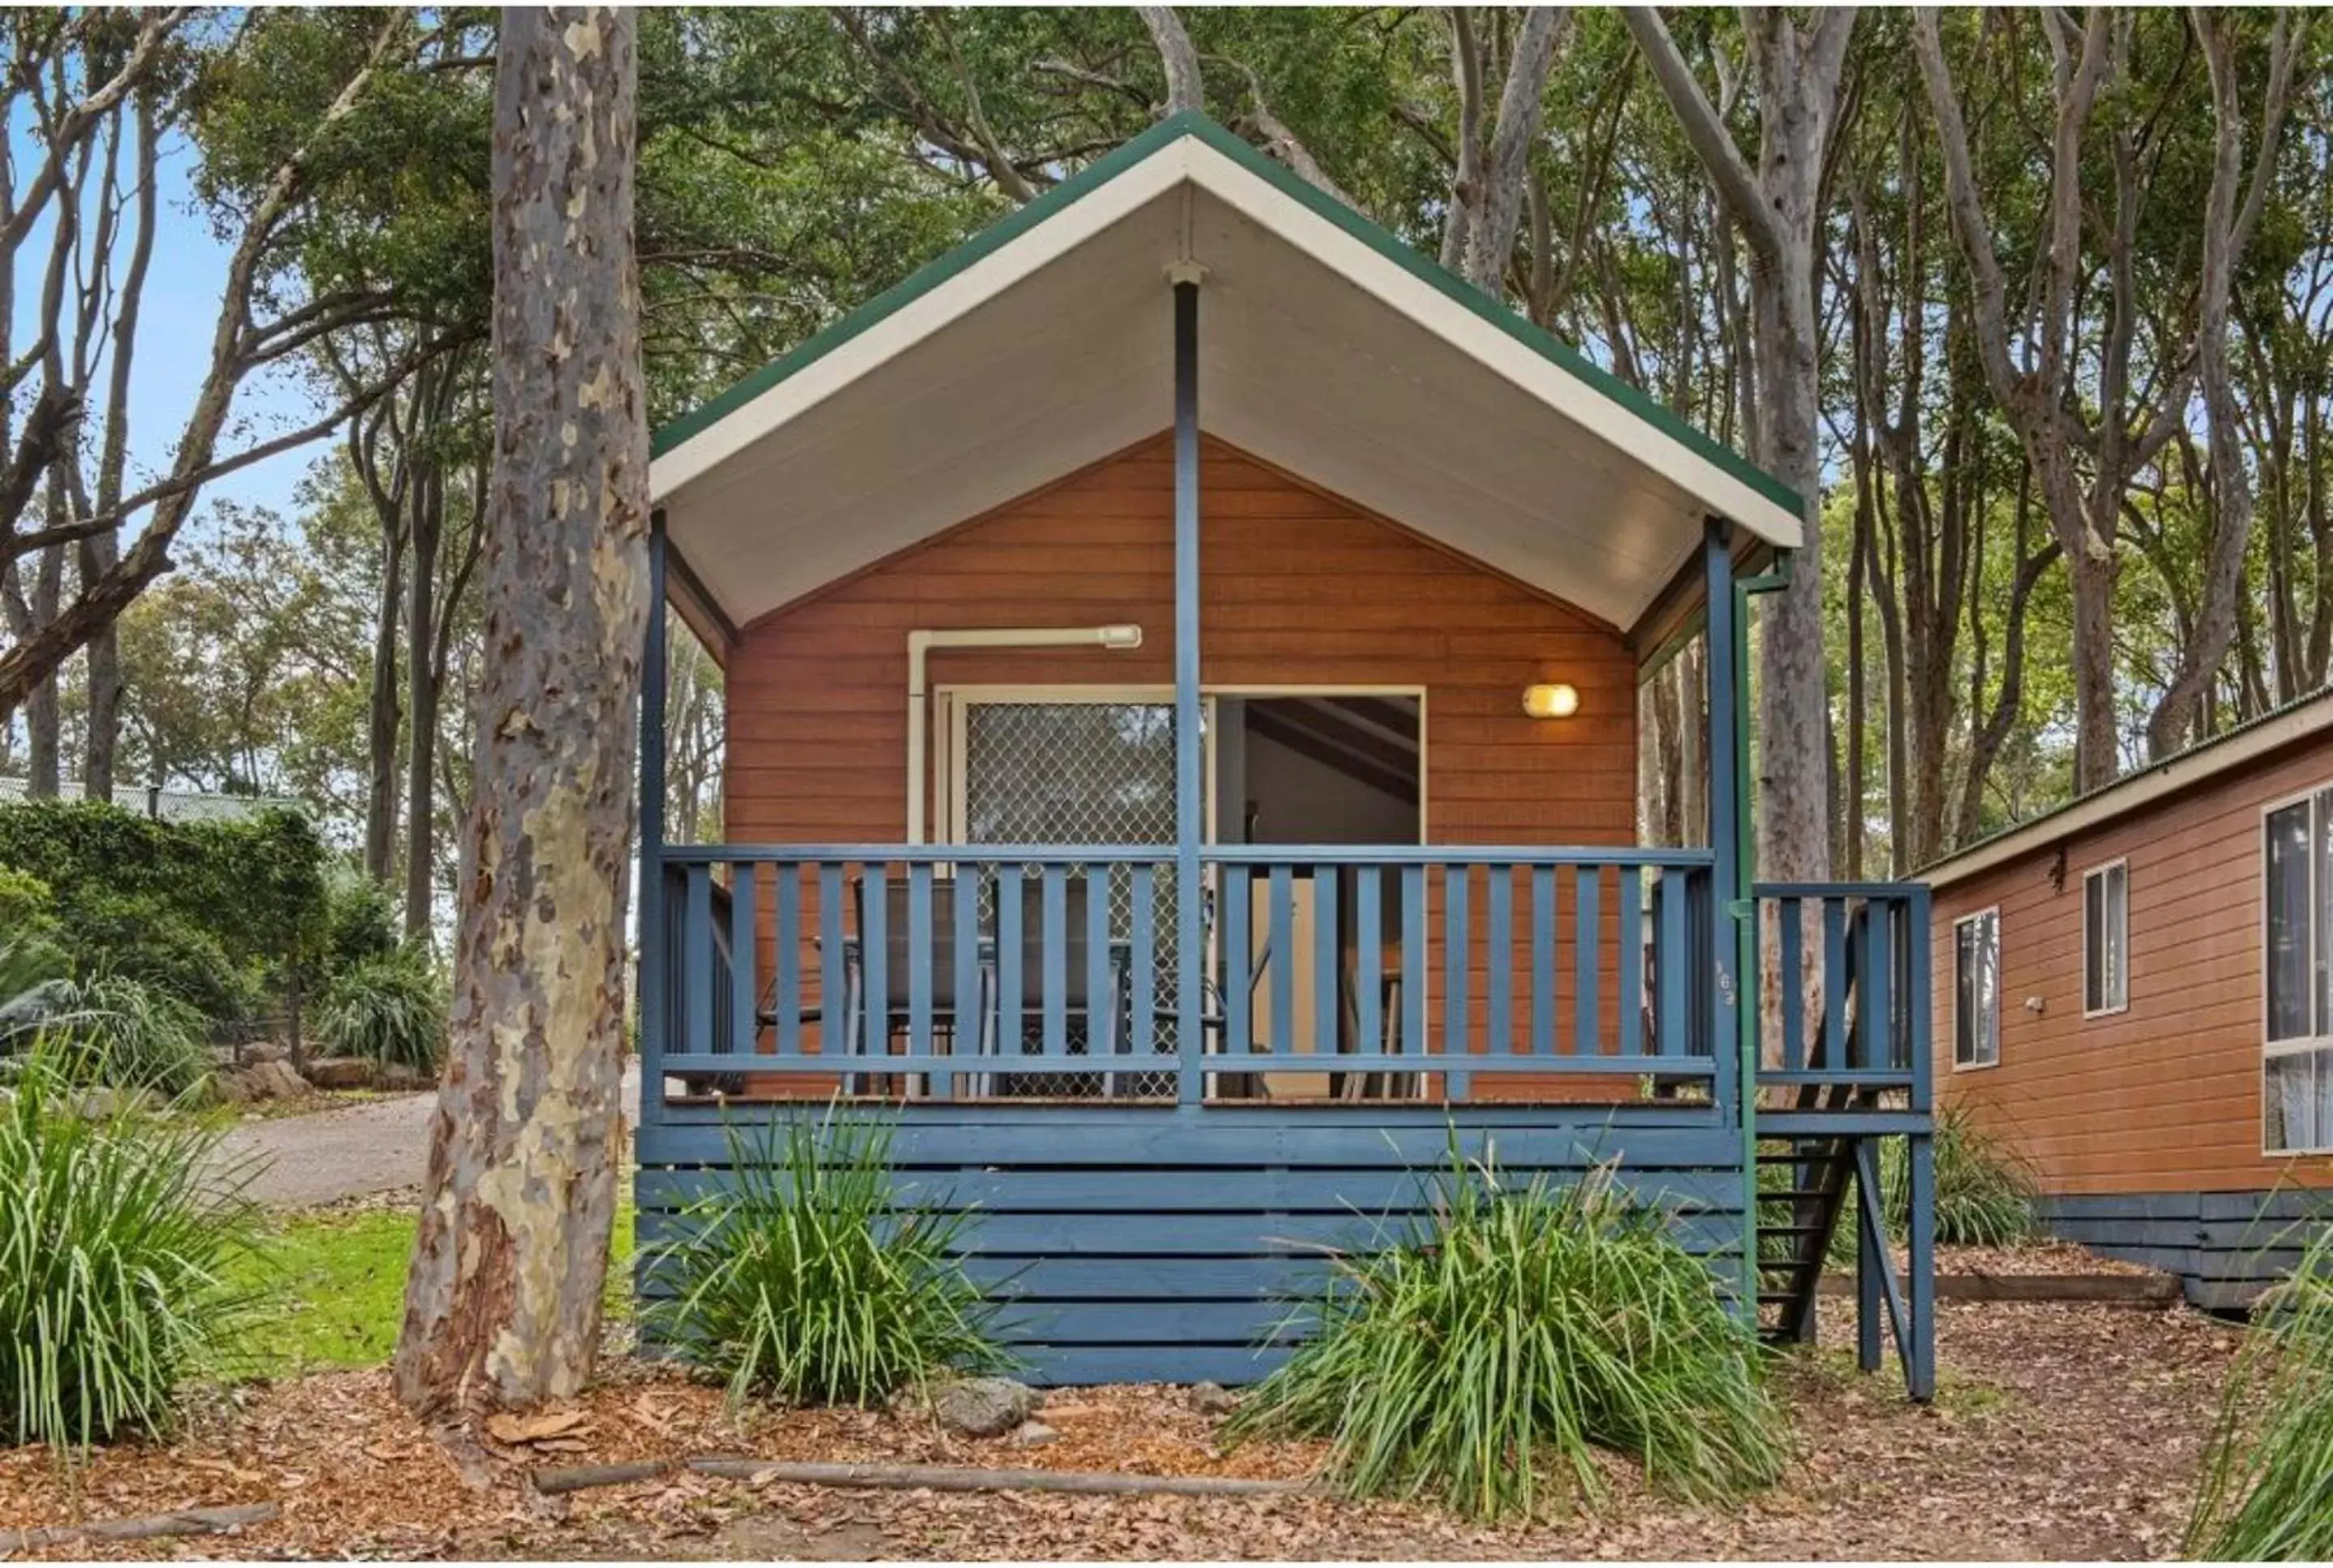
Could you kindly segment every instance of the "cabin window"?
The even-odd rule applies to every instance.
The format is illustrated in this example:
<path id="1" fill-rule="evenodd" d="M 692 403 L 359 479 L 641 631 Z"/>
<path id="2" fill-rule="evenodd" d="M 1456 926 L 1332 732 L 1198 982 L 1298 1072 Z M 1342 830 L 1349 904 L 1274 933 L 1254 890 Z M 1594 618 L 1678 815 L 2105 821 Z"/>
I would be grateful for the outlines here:
<path id="1" fill-rule="evenodd" d="M 2265 1056 L 2263 1073 L 2263 1149 L 2273 1154 L 2333 1150 L 2333 786 L 2271 810 L 2263 822 Z"/>
<path id="2" fill-rule="evenodd" d="M 2126 861 L 2118 861 L 2088 871 L 2084 880 L 2084 1015 L 2094 1016 L 2122 1012 L 2127 1007 L 2127 870 Z"/>
<path id="3" fill-rule="evenodd" d="M 1955 923 L 1954 1068 L 1989 1067 L 1998 1064 L 2000 1039 L 2000 930 L 1998 911 L 1990 909 L 1963 918 Z"/>

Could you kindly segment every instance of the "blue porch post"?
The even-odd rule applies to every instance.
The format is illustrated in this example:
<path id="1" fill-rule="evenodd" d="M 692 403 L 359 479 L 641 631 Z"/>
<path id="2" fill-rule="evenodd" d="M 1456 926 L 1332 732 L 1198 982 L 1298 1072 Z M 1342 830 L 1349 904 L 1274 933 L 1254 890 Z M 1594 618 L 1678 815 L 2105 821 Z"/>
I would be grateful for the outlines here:
<path id="1" fill-rule="evenodd" d="M 1200 850 L 1203 824 L 1200 647 L 1198 347 L 1199 284 L 1180 266 L 1173 275 L 1175 389 L 1174 611 L 1174 667 L 1176 693 L 1177 1105 L 1195 1108 L 1204 1097 L 1203 976 L 1205 956 Z"/>
<path id="2" fill-rule="evenodd" d="M 638 854 L 639 880 L 637 976 L 642 1083 L 640 1115 L 643 1123 L 662 1121 L 664 1083 L 658 1067 L 667 1047 L 668 965 L 666 934 L 665 886 L 661 860 L 665 839 L 665 730 L 667 669 L 666 585 L 667 520 L 661 508 L 652 512 L 648 539 L 648 604 L 641 669 Z"/>
<path id="3" fill-rule="evenodd" d="M 1744 1057 L 1742 986 L 1747 930 L 1741 916 L 1750 892 L 1743 777 L 1745 675 L 1729 522 L 1714 516 L 1705 520 L 1704 549 L 1707 689 L 1708 842 L 1713 855 L 1711 1034 L 1715 1073 L 1713 1087 L 1722 1113 L 1739 1116 L 1743 1182 L 1742 1266 L 1738 1309 L 1749 1323 L 1756 1320 L 1759 1288 L 1753 1069 Z"/>
<path id="4" fill-rule="evenodd" d="M 1905 1006 L 1909 1032 L 1909 1064 L 1913 1071 L 1909 1106 L 1929 1130 L 1912 1133 L 1908 1140 L 1908 1332 L 1907 1379 L 1911 1398 L 1924 1403 L 1933 1400 L 1935 1392 L 1934 1243 L 1935 1154 L 1933 1133 L 1934 1086 L 1931 1031 L 1931 890 L 1923 882 L 1912 888 L 1903 938 L 1907 945 Z"/>

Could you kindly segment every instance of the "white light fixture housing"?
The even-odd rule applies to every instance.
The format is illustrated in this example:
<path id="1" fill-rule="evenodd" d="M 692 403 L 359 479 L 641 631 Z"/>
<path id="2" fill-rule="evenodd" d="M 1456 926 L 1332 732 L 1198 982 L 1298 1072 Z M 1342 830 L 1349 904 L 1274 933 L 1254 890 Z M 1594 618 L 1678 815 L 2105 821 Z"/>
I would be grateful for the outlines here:
<path id="1" fill-rule="evenodd" d="M 1571 717 L 1579 710 L 1579 696 L 1576 688 L 1567 683 L 1532 684 L 1523 692 L 1522 707 L 1527 716 L 1540 719 L 1560 719 Z"/>

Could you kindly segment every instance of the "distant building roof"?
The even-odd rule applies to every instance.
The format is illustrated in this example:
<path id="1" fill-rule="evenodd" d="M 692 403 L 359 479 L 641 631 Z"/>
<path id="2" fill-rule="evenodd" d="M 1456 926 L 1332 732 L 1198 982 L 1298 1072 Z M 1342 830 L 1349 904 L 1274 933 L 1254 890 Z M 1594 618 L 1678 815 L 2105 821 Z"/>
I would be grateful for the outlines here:
<path id="1" fill-rule="evenodd" d="M 2145 765 L 2060 806 L 1978 840 L 1915 871 L 1911 878 L 1938 887 L 1949 885 L 2059 840 L 2118 821 L 2155 803 L 2233 770 L 2333 726 L 2333 686 L 2309 693 L 2155 763 Z"/>
<path id="2" fill-rule="evenodd" d="M 289 797 L 253 796 L 176 790 L 155 786 L 116 786 L 112 792 L 113 803 L 123 809 L 160 821 L 174 822 L 243 821 L 270 810 L 302 811 L 303 803 Z M 0 775 L 0 803 L 34 799 L 29 780 Z"/>

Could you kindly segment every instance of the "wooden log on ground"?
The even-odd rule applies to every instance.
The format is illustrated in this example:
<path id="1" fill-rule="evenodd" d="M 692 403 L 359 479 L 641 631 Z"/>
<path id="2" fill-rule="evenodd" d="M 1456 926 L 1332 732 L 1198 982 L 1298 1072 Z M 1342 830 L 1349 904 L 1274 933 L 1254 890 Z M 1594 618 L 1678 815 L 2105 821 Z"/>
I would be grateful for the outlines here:
<path id="1" fill-rule="evenodd" d="M 219 1534 L 273 1520 L 281 1515 L 280 1504 L 270 1502 L 188 1508 L 155 1515 L 63 1525 L 0 1530 L 0 1554 L 27 1554 L 90 1538 L 120 1541 L 163 1538 L 181 1535 Z"/>
<path id="2" fill-rule="evenodd" d="M 1311 1490 L 1310 1482 L 1215 1477 L 1155 1476 L 1125 1473 L 917 1465 L 858 1464 L 763 1460 L 747 1457 L 704 1457 L 677 1462 L 648 1461 L 629 1464 L 536 1469 L 530 1476 L 536 1492 L 552 1495 L 650 1479 L 676 1469 L 725 1479 L 850 1488 L 905 1489 L 926 1488 L 936 1491 L 1027 1491 L 1098 1495 L 1148 1495 L 1216 1496 L 1292 1495 Z"/>
<path id="3" fill-rule="evenodd" d="M 2168 1307 L 2182 1299 L 2181 1281 L 2175 1275 L 2165 1274 L 1998 1274 L 1973 1272 L 1936 1275 L 1935 1283 L 1937 1300 L 2022 1303 L 2087 1303 L 2152 1308 Z M 1823 1275 L 1819 1293 L 1828 1297 L 1852 1297 L 1855 1293 L 1854 1276 L 1836 1271 Z"/>

